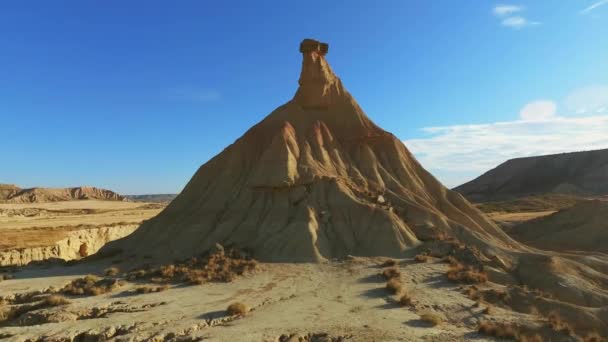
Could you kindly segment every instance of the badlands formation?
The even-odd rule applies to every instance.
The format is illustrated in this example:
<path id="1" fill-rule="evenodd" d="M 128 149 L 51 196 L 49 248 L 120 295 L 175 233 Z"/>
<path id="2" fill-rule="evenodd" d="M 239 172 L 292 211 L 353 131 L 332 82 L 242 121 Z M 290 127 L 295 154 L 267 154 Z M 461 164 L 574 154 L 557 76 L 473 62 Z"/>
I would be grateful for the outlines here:
<path id="1" fill-rule="evenodd" d="M 15 278 L 0 283 L 0 337 L 12 341 L 401 341 L 489 341 L 501 338 L 533 341 L 600 341 L 608 332 L 608 256 L 598 253 L 593 255 L 536 249 L 513 239 L 461 195 L 445 188 L 417 162 L 400 140 L 371 122 L 327 63 L 328 45 L 306 38 L 300 45 L 303 61 L 297 94 L 199 169 L 182 192 L 159 215 L 143 223 L 133 234 L 108 244 L 96 254 L 69 267 L 29 267 L 10 275 Z M 83 276 L 90 272 L 102 277 Z"/>
<path id="2" fill-rule="evenodd" d="M 112 191 L 93 187 L 86 186 L 67 188 L 33 188 L 23 189 L 11 184 L 0 184 L 0 203 L 36 203 L 93 199 L 102 200 L 123 201 L 124 197 Z"/>
<path id="3" fill-rule="evenodd" d="M 78 259 L 94 253 L 108 242 L 125 236 L 131 233 L 145 220 L 157 214 L 165 206 L 160 204 L 126 202 L 122 201 L 98 200 L 73 200 L 39 203 L 0 203 L 0 266 L 23 266 L 32 262 L 52 259 L 71 260 Z"/>
<path id="4" fill-rule="evenodd" d="M 260 261 L 320 261 L 352 255 L 369 256 L 399 256 L 407 249 L 418 245 L 423 240 L 446 234 L 455 235 L 474 244 L 481 240 L 505 247 L 511 246 L 512 242 L 500 229 L 489 221 L 460 195 L 447 189 L 420 165 L 398 138 L 374 124 L 366 115 L 332 70 L 325 58 L 329 46 L 312 40 L 304 40 L 301 45 L 303 60 L 298 89 L 293 99 L 275 110 L 222 152 L 201 167 L 183 190 L 160 215 L 142 225 L 134 234 L 109 246 L 104 251 L 122 251 L 163 259 L 184 258 L 207 250 L 218 243 L 252 251 Z"/>

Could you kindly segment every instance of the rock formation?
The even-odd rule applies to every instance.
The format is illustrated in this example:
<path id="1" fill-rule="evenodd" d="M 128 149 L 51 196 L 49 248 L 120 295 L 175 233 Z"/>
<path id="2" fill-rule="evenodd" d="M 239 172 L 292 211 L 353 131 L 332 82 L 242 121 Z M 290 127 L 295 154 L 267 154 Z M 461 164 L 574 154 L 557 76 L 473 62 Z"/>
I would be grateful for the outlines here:
<path id="1" fill-rule="evenodd" d="M 608 149 L 600 150 L 511 159 L 473 180 L 453 189 L 459 192 L 472 201 L 484 202 L 489 201 L 505 200 L 539 194 L 558 193 L 576 195 L 603 195 L 608 194 Z"/>
<path id="2" fill-rule="evenodd" d="M 269 261 L 319 261 L 351 255 L 371 256 L 376 255 L 396 256 L 423 240 L 446 234 L 471 242 L 490 241 L 495 245 L 510 246 L 516 243 L 474 208 L 460 195 L 445 188 L 419 164 L 399 139 L 375 125 L 365 114 L 334 73 L 326 60 L 329 45 L 307 38 L 300 44 L 303 60 L 298 89 L 293 99 L 275 110 L 231 145 L 200 168 L 177 198 L 158 216 L 146 222 L 130 236 L 110 244 L 102 250 L 122 250 L 134 254 L 163 258 L 180 258 L 206 251 L 217 243 L 251 250 L 257 259 Z"/>
<path id="3" fill-rule="evenodd" d="M 68 188 L 34 188 L 22 189 L 14 185 L 6 185 L 0 184 L 0 202 L 13 203 L 34 203 L 79 200 L 91 199 L 121 201 L 125 200 L 124 197 L 112 191 L 98 188 L 85 186 Z"/>

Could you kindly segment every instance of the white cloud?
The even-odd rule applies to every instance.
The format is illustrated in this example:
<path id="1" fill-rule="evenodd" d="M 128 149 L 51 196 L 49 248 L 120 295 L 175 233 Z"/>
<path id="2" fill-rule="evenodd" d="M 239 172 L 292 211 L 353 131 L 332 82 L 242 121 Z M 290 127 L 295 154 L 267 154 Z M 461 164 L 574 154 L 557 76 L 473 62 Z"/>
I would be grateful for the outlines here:
<path id="1" fill-rule="evenodd" d="M 592 11 L 601 6 L 608 4 L 608 0 L 600 0 L 587 7 L 581 11 L 581 14 L 586 14 Z"/>
<path id="2" fill-rule="evenodd" d="M 182 100 L 198 102 L 208 102 L 217 100 L 222 96 L 217 90 L 204 88 L 174 88 L 169 90 L 169 98 L 177 100 Z"/>
<path id="3" fill-rule="evenodd" d="M 585 117 L 569 117 L 551 116 L 541 121 L 532 121 L 520 120 L 485 124 L 463 125 L 424 128 L 427 137 L 403 141 L 415 155 L 421 164 L 441 180 L 446 186 L 453 187 L 472 179 L 511 158 L 595 149 L 608 148 L 608 115 L 597 115 Z"/>
<path id="4" fill-rule="evenodd" d="M 519 16 L 514 16 L 516 17 L 509 17 L 503 20 L 502 21 L 502 25 L 504 26 L 516 28 L 521 28 L 527 25 L 528 21 L 524 18 Z"/>
<path id="5" fill-rule="evenodd" d="M 577 114 L 586 114 L 601 113 L 605 111 L 608 106 L 608 86 L 604 85 L 596 85 L 578 89 L 570 93 L 565 100 L 565 105 L 568 110 Z"/>
<path id="6" fill-rule="evenodd" d="M 553 101 L 545 100 L 539 100 L 527 104 L 521 109 L 520 114 L 520 119 L 527 121 L 533 121 L 546 120 L 551 118 L 555 116 L 556 111 L 557 107 Z"/>
<path id="7" fill-rule="evenodd" d="M 512 14 L 518 12 L 522 11 L 524 9 L 520 6 L 512 5 L 499 4 L 501 5 L 496 5 L 493 10 L 494 14 L 498 16 L 504 16 Z"/>
<path id="8" fill-rule="evenodd" d="M 520 29 L 528 26 L 535 25 L 539 25 L 541 22 L 532 21 L 528 20 L 524 15 L 520 13 L 526 10 L 521 6 L 501 4 L 502 5 L 496 5 L 493 9 L 493 13 L 497 16 L 501 18 L 501 25 L 507 27 L 515 29 Z"/>

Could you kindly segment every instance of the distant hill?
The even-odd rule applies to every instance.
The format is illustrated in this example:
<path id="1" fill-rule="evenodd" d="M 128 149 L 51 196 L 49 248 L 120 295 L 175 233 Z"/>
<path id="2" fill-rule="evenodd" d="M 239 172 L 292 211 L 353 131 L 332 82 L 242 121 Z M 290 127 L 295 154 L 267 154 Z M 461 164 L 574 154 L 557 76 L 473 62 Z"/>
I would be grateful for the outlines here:
<path id="1" fill-rule="evenodd" d="M 488 202 L 477 204 L 477 207 L 484 212 L 489 213 L 503 212 L 508 213 L 537 212 L 550 211 L 556 211 L 566 209 L 572 207 L 584 199 L 576 196 L 563 194 L 544 194 L 542 195 L 536 195 L 513 199 L 511 200 Z"/>
<path id="2" fill-rule="evenodd" d="M 572 208 L 562 210 L 551 215 L 532 220 L 508 229 L 508 233 L 517 240 L 538 248 L 554 250 L 575 250 L 593 252 L 608 252 L 608 211 L 608 201 L 589 200 L 580 202 Z"/>
<path id="3" fill-rule="evenodd" d="M 462 194 L 470 200 L 476 202 L 482 202 L 506 200 L 539 194 L 556 193 L 585 196 L 590 195 L 603 195 L 608 194 L 608 149 L 600 150 L 558 154 L 523 158 L 511 159 L 471 181 L 453 189 Z"/>
<path id="4" fill-rule="evenodd" d="M 125 195 L 126 198 L 131 201 L 142 202 L 170 202 L 178 195 L 176 194 L 146 194 L 142 195 Z"/>
<path id="5" fill-rule="evenodd" d="M 34 203 L 64 201 L 94 199 L 103 200 L 122 201 L 126 199 L 119 194 L 109 190 L 86 186 L 67 188 L 39 188 L 39 187 L 23 189 L 11 184 L 0 184 L 0 202 L 15 203 Z"/>

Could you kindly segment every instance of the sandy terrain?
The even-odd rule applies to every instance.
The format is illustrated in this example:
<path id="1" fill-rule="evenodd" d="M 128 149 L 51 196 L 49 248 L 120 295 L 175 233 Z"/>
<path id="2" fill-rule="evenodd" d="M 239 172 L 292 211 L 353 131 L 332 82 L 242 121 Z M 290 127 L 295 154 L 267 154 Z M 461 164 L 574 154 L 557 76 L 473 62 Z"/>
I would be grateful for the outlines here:
<path id="1" fill-rule="evenodd" d="M 344 341 L 442 341 L 489 340 L 475 333 L 479 320 L 535 321 L 534 317 L 495 308 L 490 316 L 482 314 L 484 306 L 476 307 L 474 302 L 462 293 L 459 285 L 449 282 L 445 275 L 448 265 L 440 262 L 416 263 L 410 259 L 400 260 L 401 281 L 415 303 L 409 307 L 401 307 L 385 288 L 385 280 L 379 276 L 381 259 L 363 258 L 349 261 L 323 264 L 261 264 L 258 271 L 227 284 L 215 283 L 191 286 L 175 286 L 161 293 L 133 295 L 135 284 L 129 283 L 111 293 L 92 297 L 70 297 L 71 304 L 46 310 L 48 316 L 59 322 L 33 325 L 15 323 L 10 326 L 0 327 L 0 335 L 7 336 L 7 341 L 46 340 L 61 340 L 70 341 L 85 337 L 112 340 L 178 340 L 186 337 L 208 341 L 279 341 L 280 335 L 326 333 L 335 338 L 342 336 Z M 17 279 L 0 282 L 0 297 L 53 287 L 60 288 L 76 277 L 99 271 L 104 265 L 79 265 L 69 268 L 38 269 L 16 273 Z M 239 301 L 249 305 L 253 310 L 243 317 L 230 316 L 226 311 L 228 304 Z M 432 311 L 444 318 L 444 322 L 434 327 L 420 320 L 419 313 Z M 95 312 L 102 313 L 99 317 L 91 318 Z"/>
<path id="2" fill-rule="evenodd" d="M 33 261 L 56 257 L 69 260 L 79 256 L 79 249 L 82 244 L 87 244 L 86 254 L 93 253 L 107 242 L 129 234 L 145 220 L 157 215 L 164 206 L 159 204 L 140 203 L 115 201 L 83 200 L 79 201 L 51 202 L 47 203 L 0 203 L 0 265 L 23 264 Z"/>

